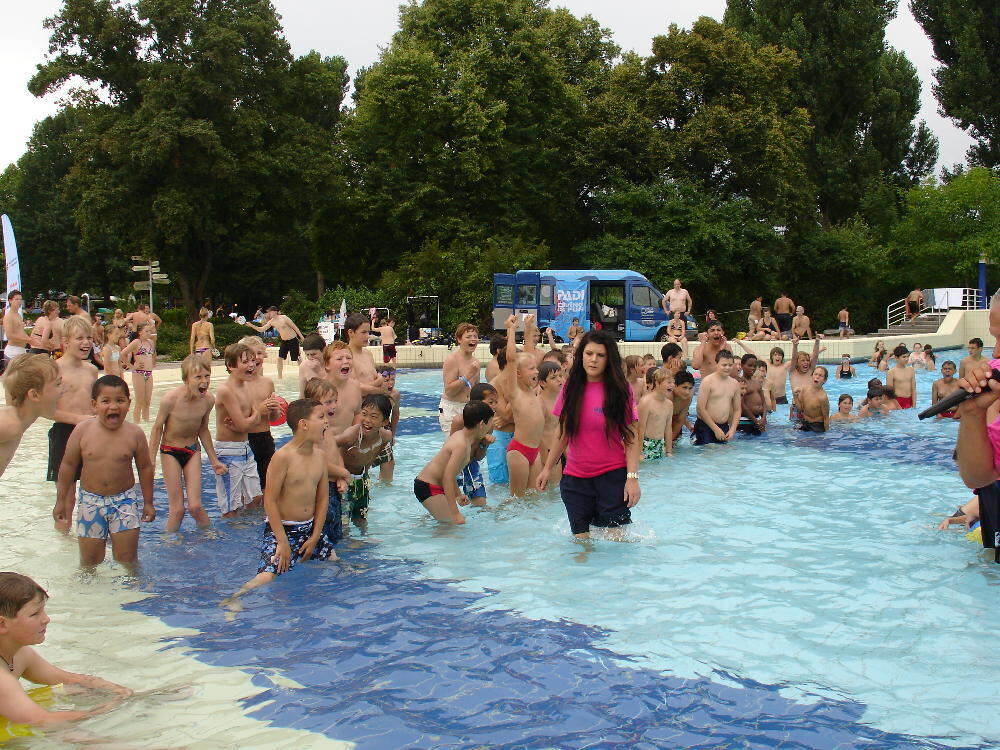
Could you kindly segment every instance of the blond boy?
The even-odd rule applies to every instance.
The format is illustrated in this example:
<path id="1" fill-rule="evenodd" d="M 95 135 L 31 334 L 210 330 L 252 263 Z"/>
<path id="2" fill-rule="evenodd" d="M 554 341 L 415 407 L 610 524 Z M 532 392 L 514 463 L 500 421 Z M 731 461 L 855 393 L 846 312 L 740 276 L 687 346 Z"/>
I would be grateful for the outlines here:
<path id="1" fill-rule="evenodd" d="M 506 456 L 511 494 L 517 497 L 523 495 L 529 488 L 533 488 L 542 464 L 538 460 L 545 423 L 541 403 L 535 391 L 537 384 L 538 366 L 532 352 L 517 353 L 515 338 L 518 318 L 512 314 L 506 321 L 507 345 L 505 367 L 501 375 L 506 382 L 504 392 L 512 408 L 514 425 L 514 436 L 508 445 Z M 524 336 L 526 343 L 534 335 L 534 315 L 526 315 L 524 321 Z"/>
<path id="2" fill-rule="evenodd" d="M 20 353 L 8 363 L 3 380 L 7 406 L 0 408 L 0 476 L 2 476 L 13 457 L 25 432 L 39 416 L 55 420 L 56 409 L 60 394 L 60 375 L 55 362 L 50 357 Z"/>
<path id="3" fill-rule="evenodd" d="M 665 454 L 671 457 L 673 443 L 671 431 L 673 414 L 673 401 L 674 375 L 663 369 L 657 369 L 652 375 L 652 391 L 643 396 L 639 403 L 639 438 L 642 442 L 643 450 L 642 460 L 654 460 L 662 458 Z"/>
<path id="4" fill-rule="evenodd" d="M 237 343 L 226 347 L 224 358 L 229 377 L 219 386 L 216 397 L 216 438 L 215 449 L 219 460 L 228 470 L 216 477 L 217 499 L 222 517 L 231 517 L 244 507 L 261 500 L 262 494 L 257 466 L 248 439 L 248 433 L 258 422 L 260 414 L 249 385 L 255 375 L 257 364 L 253 351 L 242 344 Z"/>
<path id="5" fill-rule="evenodd" d="M 332 428 L 336 434 L 340 434 L 354 423 L 356 417 L 361 410 L 362 392 L 359 382 L 352 377 L 354 360 L 352 351 L 347 343 L 340 341 L 334 341 L 325 348 L 323 354 L 325 377 L 336 387 L 338 394 L 338 404 L 333 421 Z"/>

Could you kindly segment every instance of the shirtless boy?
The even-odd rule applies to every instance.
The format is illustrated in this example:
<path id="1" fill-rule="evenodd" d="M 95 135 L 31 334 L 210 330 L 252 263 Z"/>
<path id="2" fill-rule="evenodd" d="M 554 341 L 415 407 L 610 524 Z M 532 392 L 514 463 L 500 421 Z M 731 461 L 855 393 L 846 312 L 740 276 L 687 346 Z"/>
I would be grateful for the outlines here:
<path id="1" fill-rule="evenodd" d="M 968 347 L 969 355 L 961 360 L 959 366 L 959 377 L 960 379 L 965 377 L 966 370 L 977 365 L 987 359 L 982 355 L 984 344 L 981 338 L 976 337 L 969 340 Z"/>
<path id="2" fill-rule="evenodd" d="M 852 335 L 852 331 L 850 327 L 849 317 L 850 317 L 848 308 L 846 305 L 838 312 L 838 329 L 840 338 L 848 337 Z"/>
<path id="3" fill-rule="evenodd" d="M 770 391 L 774 404 L 787 404 L 786 385 L 788 378 L 788 371 L 793 362 L 795 357 L 786 361 L 783 348 L 773 347 L 769 354 L 769 364 L 767 369 L 766 384 Z M 793 353 L 797 353 L 797 343 L 793 343 Z"/>
<path id="4" fill-rule="evenodd" d="M 217 499 L 222 517 L 233 517 L 241 508 L 260 501 L 263 495 L 256 463 L 248 439 L 248 433 L 259 423 L 260 413 L 249 384 L 253 379 L 258 366 L 253 351 L 244 345 L 237 342 L 225 348 L 224 358 L 229 377 L 219 386 L 216 396 L 216 439 L 215 448 L 218 459 L 227 469 L 226 473 L 216 476 Z"/>
<path id="5" fill-rule="evenodd" d="M 579 318 L 575 317 L 572 320 L 571 325 L 567 331 L 567 339 L 569 343 L 572 343 L 585 332 L 583 328 L 580 324 Z"/>
<path id="6" fill-rule="evenodd" d="M 391 420 L 392 406 L 388 397 L 382 394 L 368 394 L 362 401 L 358 422 L 350 426 L 336 437 L 336 443 L 340 449 L 343 463 L 350 476 L 346 498 L 352 520 L 361 520 L 367 516 L 370 500 L 369 470 L 384 446 L 391 441 L 392 435 L 385 425 Z"/>
<path id="7" fill-rule="evenodd" d="M 933 383 L 932 388 L 931 403 L 934 404 L 951 394 L 959 388 L 958 382 L 955 378 L 956 368 L 954 361 L 946 360 L 941 365 L 941 371 L 942 377 Z M 957 418 L 956 410 L 951 410 L 942 412 L 936 418 Z"/>
<path id="8" fill-rule="evenodd" d="M 129 689 L 94 676 L 68 672 L 52 665 L 31 647 L 44 643 L 49 617 L 45 611 L 48 594 L 31 578 L 12 572 L 1 572 L 0 577 L 0 659 L 7 668 L 0 667 L 0 716 L 13 724 L 44 725 L 80 720 L 104 713 L 114 708 L 132 693 Z M 33 701 L 20 685 L 21 678 L 40 685 L 74 685 L 89 689 L 112 693 L 114 697 L 89 711 L 69 710 L 48 711 Z"/>
<path id="9" fill-rule="evenodd" d="M 334 341 L 325 348 L 323 354 L 326 377 L 334 386 L 338 392 L 336 413 L 332 418 L 332 427 L 334 434 L 338 435 L 352 425 L 361 409 L 362 395 L 360 384 L 352 377 L 353 365 L 353 355 L 348 344 L 342 341 Z"/>
<path id="10" fill-rule="evenodd" d="M 381 481 L 388 483 L 393 480 L 395 464 L 394 448 L 400 415 L 401 393 L 395 388 L 396 380 L 396 368 L 390 364 L 383 364 L 375 366 L 377 373 L 383 380 L 388 391 L 387 395 L 392 405 L 392 416 L 387 426 L 392 437 L 376 458 L 373 466 L 379 468 L 379 477 Z"/>
<path id="11" fill-rule="evenodd" d="M 755 378 L 757 367 L 757 359 L 744 357 L 743 362 L 743 379 L 741 385 L 741 418 L 737 430 L 747 434 L 758 435 L 766 430 L 767 422 L 768 405 L 761 382 Z"/>
<path id="12" fill-rule="evenodd" d="M 314 378 L 326 378 L 327 374 L 323 362 L 323 351 L 326 345 L 325 341 L 319 333 L 314 332 L 305 336 L 303 342 L 303 360 L 299 366 L 298 378 L 299 386 L 299 398 L 305 397 L 305 385 Z"/>
<path id="13" fill-rule="evenodd" d="M 252 402 L 257 408 L 259 415 L 257 422 L 248 431 L 247 438 L 255 461 L 262 490 L 266 490 L 266 474 L 269 463 L 275 452 L 275 444 L 270 428 L 270 422 L 280 417 L 280 403 L 275 392 L 273 381 L 263 375 L 266 348 L 262 340 L 254 335 L 242 338 L 239 342 L 252 351 L 256 365 L 253 376 L 247 385 L 251 394 Z"/>
<path id="14" fill-rule="evenodd" d="M 459 479 L 461 493 L 469 499 L 469 503 L 480 507 L 485 506 L 487 495 L 481 472 L 480 461 L 484 458 L 489 447 L 496 439 L 490 434 L 486 434 L 473 448 L 469 463 L 465 466 Z M 488 383 L 480 383 L 475 386 L 470 393 L 470 403 L 476 401 L 482 401 L 494 409 L 499 399 L 496 388 Z M 453 422 L 452 433 L 461 432 L 465 428 L 463 418 L 458 415 Z"/>
<path id="15" fill-rule="evenodd" d="M 507 448 L 507 462 L 511 494 L 516 497 L 522 496 L 529 488 L 533 488 L 541 467 L 538 456 L 545 425 L 545 416 L 536 392 L 538 368 L 534 356 L 528 352 L 517 353 L 515 341 L 518 316 L 510 315 L 505 322 L 507 337 L 506 364 L 501 376 L 505 383 L 505 393 L 513 412 L 514 436 Z M 524 319 L 526 342 L 534 331 L 534 315 L 527 315 Z"/>
<path id="16" fill-rule="evenodd" d="M 75 316 L 67 321 L 63 331 L 68 338 L 63 340 L 64 356 L 56 361 L 61 380 L 60 393 L 57 405 L 58 415 L 48 434 L 49 452 L 47 480 L 57 483 L 67 444 L 76 425 L 94 415 L 92 388 L 98 376 L 97 368 L 86 360 L 92 345 L 91 326 Z M 68 534 L 74 505 L 75 487 L 68 494 L 65 521 L 56 520 L 56 529 Z"/>
<path id="17" fill-rule="evenodd" d="M 391 317 L 380 321 L 378 326 L 371 329 L 372 331 L 380 336 L 383 356 L 383 364 L 391 364 L 395 365 L 397 356 L 396 343 L 395 320 Z"/>
<path id="18" fill-rule="evenodd" d="M 917 287 L 907 295 L 905 300 L 906 312 L 911 322 L 919 316 L 920 310 L 924 303 L 924 297 L 922 288 Z"/>
<path id="19" fill-rule="evenodd" d="M 123 565 L 133 565 L 137 560 L 140 522 L 153 522 L 156 514 L 153 502 L 154 467 L 150 459 L 148 443 L 142 429 L 126 420 L 130 399 L 127 383 L 117 376 L 105 375 L 93 382 L 92 405 L 97 418 L 79 423 L 70 436 L 58 474 L 57 499 L 53 514 L 57 524 L 69 524 L 74 504 L 72 494 L 79 476 L 78 519 L 76 527 L 82 566 L 95 566 L 104 560 L 109 536 L 114 559 Z M 75 316 L 67 324 L 78 322 L 89 330 L 89 325 Z M 139 475 L 139 491 L 137 491 L 133 463 Z"/>
<path id="20" fill-rule="evenodd" d="M 741 411 L 740 386 L 730 375 L 734 365 L 733 354 L 727 350 L 720 350 L 716 356 L 716 368 L 711 374 L 702 377 L 697 404 L 697 417 L 693 431 L 695 445 L 726 442 L 732 439 L 736 432 Z"/>
<path id="21" fill-rule="evenodd" d="M 859 417 L 864 418 L 887 413 L 883 405 L 884 397 L 883 389 L 879 386 L 872 386 L 868 389 L 866 399 L 859 411 Z"/>
<path id="22" fill-rule="evenodd" d="M 700 372 L 703 378 L 716 371 L 719 351 L 730 351 L 730 362 L 732 362 L 732 354 L 729 343 L 726 339 L 723 327 L 718 321 L 714 321 L 708 325 L 707 331 L 699 335 L 700 344 L 695 351 L 692 362 L 692 367 Z"/>
<path id="23" fill-rule="evenodd" d="M 555 445 L 559 434 L 559 419 L 552 412 L 555 406 L 556 401 L 566 379 L 566 373 L 558 362 L 544 360 L 538 368 L 538 395 L 545 421 L 541 444 L 541 451 L 539 457 L 539 465 L 544 466 L 547 459 L 549 450 Z M 557 484 L 561 478 L 562 463 L 557 462 L 550 473 L 550 482 Z"/>
<path id="24" fill-rule="evenodd" d="M 62 329 L 62 321 L 58 318 L 59 308 L 56 302 L 48 300 L 42 306 L 42 314 L 36 319 L 28 339 L 28 352 L 34 354 L 51 354 L 59 349 L 61 345 Z"/>
<path id="25" fill-rule="evenodd" d="M 346 493 L 351 476 L 344 466 L 342 457 L 333 428 L 338 396 L 337 389 L 327 379 L 313 378 L 306 385 L 306 399 L 315 400 L 321 404 L 327 421 L 327 428 L 320 446 L 323 452 L 326 463 L 328 479 L 328 502 L 326 518 L 322 534 L 331 545 L 335 545 L 343 538 L 342 505 L 343 498 Z"/>
<path id="26" fill-rule="evenodd" d="M 829 408 L 829 398 L 824 388 L 828 375 L 827 369 L 822 366 L 816 366 L 812 374 L 812 381 L 810 386 L 792 389 L 798 409 L 802 416 L 801 430 L 820 433 L 828 431 L 830 419 Z"/>
<path id="27" fill-rule="evenodd" d="M 798 306 L 795 310 L 795 315 L 792 320 L 792 335 L 801 339 L 809 339 L 813 338 L 813 332 L 811 328 L 811 321 L 809 317 L 805 315 L 803 306 Z"/>
<path id="28" fill-rule="evenodd" d="M 899 345 L 893 351 L 896 365 L 887 371 L 885 386 L 895 392 L 895 397 L 901 409 L 908 409 L 913 407 L 916 399 L 916 389 L 915 372 L 913 368 L 908 367 L 909 353 L 905 345 Z"/>
<path id="29" fill-rule="evenodd" d="M 812 383 L 813 372 L 816 367 L 820 351 L 820 342 L 823 338 L 823 334 L 817 334 L 811 354 L 798 351 L 798 338 L 793 336 L 793 344 L 791 362 L 793 366 L 789 373 L 789 380 L 792 392 L 810 387 Z M 794 402 L 789 413 L 790 420 L 794 422 L 801 420 L 802 416 Z"/>
<path id="30" fill-rule="evenodd" d="M 480 364 L 476 356 L 476 349 L 479 343 L 478 328 L 470 323 L 461 323 L 457 328 L 455 334 L 456 350 L 444 360 L 442 372 L 444 388 L 439 407 L 439 424 L 444 434 L 449 434 L 454 416 L 462 413 L 472 387 L 480 380 Z"/>
<path id="31" fill-rule="evenodd" d="M 474 447 L 489 434 L 494 412 L 484 401 L 470 401 L 462 410 L 463 429 L 450 435 L 434 458 L 423 468 L 414 481 L 414 496 L 436 520 L 462 524 L 466 521 L 457 506 L 469 504 L 469 499 L 460 491 L 456 478 L 470 462 Z"/>
<path id="32" fill-rule="evenodd" d="M 3 380 L 7 406 L 0 407 L 0 476 L 2 476 L 13 457 L 25 432 L 39 416 L 55 420 L 56 409 L 60 394 L 60 374 L 55 362 L 47 357 L 22 353 L 8 363 Z"/>
<path id="33" fill-rule="evenodd" d="M 20 311 L 23 303 L 23 294 L 17 289 L 10 291 L 8 295 L 9 307 L 3 317 L 3 333 L 7 343 L 3 351 L 4 361 L 9 361 L 22 354 L 26 353 L 28 344 L 28 336 L 25 331 L 23 318 Z"/>
<path id="34" fill-rule="evenodd" d="M 507 362 L 506 336 L 503 336 L 504 347 L 497 355 L 497 360 L 500 370 L 490 383 L 497 392 L 497 403 L 491 406 L 495 412 L 493 420 L 493 441 L 488 447 L 486 456 L 490 481 L 494 483 L 505 484 L 509 482 L 509 474 L 506 456 L 508 447 L 514 436 L 513 412 L 507 394 L 510 381 L 502 374 Z"/>
<path id="35" fill-rule="evenodd" d="M 212 357 L 212 351 L 215 347 L 214 324 L 209 321 L 210 311 L 206 308 L 202 307 L 199 312 L 199 320 L 192 324 L 189 342 L 189 354 L 194 354 L 204 357 L 210 368 Z"/>
<path id="36" fill-rule="evenodd" d="M 162 471 L 168 499 L 168 516 L 165 529 L 168 533 L 179 529 L 185 513 L 184 488 L 187 490 L 187 510 L 200 527 L 209 527 L 210 521 L 202 503 L 201 445 L 205 449 L 214 472 L 218 475 L 226 473 L 226 468 L 218 459 L 209 429 L 209 416 L 215 404 L 215 398 L 209 391 L 211 376 L 210 367 L 202 356 L 192 353 L 181 362 L 182 385 L 172 389 L 163 396 L 149 439 L 150 458 L 155 470 L 157 452 L 162 454 Z"/>
<path id="37" fill-rule="evenodd" d="M 786 292 L 781 292 L 781 296 L 776 300 L 772 308 L 782 335 L 788 334 L 791 329 L 792 314 L 795 310 L 795 306 L 793 300 L 787 296 Z"/>
<path id="38" fill-rule="evenodd" d="M 483 378 L 485 382 L 492 382 L 502 369 L 498 362 L 498 357 L 500 352 L 505 350 L 506 346 L 506 337 L 502 334 L 495 334 L 490 338 L 489 345 L 489 349 L 491 358 L 486 364 Z M 455 418 L 460 418 L 460 413 Z"/>
<path id="39" fill-rule="evenodd" d="M 284 360 L 289 356 L 293 362 L 299 363 L 299 346 L 304 337 L 294 322 L 287 316 L 278 312 L 278 307 L 272 306 L 268 308 L 263 326 L 258 326 L 249 321 L 244 324 L 262 333 L 272 328 L 277 331 L 281 341 L 278 354 L 277 373 L 279 380 L 283 377 L 283 370 Z"/>
<path id="40" fill-rule="evenodd" d="M 235 600 L 256 588 L 271 582 L 278 576 L 292 569 L 299 560 L 336 559 L 336 555 L 322 533 L 327 511 L 328 478 L 324 453 L 318 449 L 327 428 L 327 419 L 323 408 L 316 400 L 300 399 L 289 404 L 286 420 L 293 432 L 291 440 L 276 452 L 269 466 L 268 487 L 263 501 L 267 519 L 263 531 L 257 575 L 242 586 L 234 596 L 223 601 L 221 605 L 236 610 L 240 609 Z"/>
<path id="41" fill-rule="evenodd" d="M 693 375 L 685 370 L 674 373 L 674 388 L 672 394 L 671 440 L 675 441 L 679 438 L 682 428 L 686 427 L 689 432 L 693 432 L 693 426 L 690 421 L 689 416 L 690 405 L 694 398 L 694 380 Z"/>
<path id="42" fill-rule="evenodd" d="M 384 379 L 377 374 L 373 357 L 367 350 L 370 327 L 369 318 L 359 313 L 353 313 L 346 318 L 345 329 L 347 340 L 352 356 L 353 365 L 351 375 L 359 384 L 362 395 L 377 394 L 388 394 Z"/>
<path id="43" fill-rule="evenodd" d="M 665 370 L 657 369 L 652 376 L 653 390 L 640 398 L 639 405 L 639 439 L 642 443 L 643 449 L 642 460 L 649 461 L 672 455 L 673 442 L 671 433 L 673 413 L 673 405 L 672 394 L 674 386 L 674 376 Z M 558 417 L 555 423 L 558 427 Z"/>

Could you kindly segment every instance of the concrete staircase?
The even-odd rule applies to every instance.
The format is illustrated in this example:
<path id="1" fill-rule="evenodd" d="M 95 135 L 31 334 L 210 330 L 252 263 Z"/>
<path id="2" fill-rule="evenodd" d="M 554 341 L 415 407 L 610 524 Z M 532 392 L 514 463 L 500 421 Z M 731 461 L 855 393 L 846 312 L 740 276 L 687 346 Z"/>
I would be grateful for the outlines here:
<path id="1" fill-rule="evenodd" d="M 945 313 L 924 313 L 914 321 L 902 323 L 885 328 L 881 328 L 870 336 L 919 336 L 923 334 L 932 334 L 937 332 L 945 316 Z"/>

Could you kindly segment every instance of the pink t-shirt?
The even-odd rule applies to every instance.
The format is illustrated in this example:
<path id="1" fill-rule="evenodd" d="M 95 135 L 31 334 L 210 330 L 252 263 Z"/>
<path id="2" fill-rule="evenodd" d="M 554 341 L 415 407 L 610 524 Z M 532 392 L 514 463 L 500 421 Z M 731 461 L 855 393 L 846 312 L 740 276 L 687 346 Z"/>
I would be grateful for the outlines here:
<path id="1" fill-rule="evenodd" d="M 994 467 L 1000 473 L 1000 417 L 987 425 L 987 434 L 991 444 L 993 455 Z M 1000 369 L 1000 359 L 994 359 L 990 361 L 990 366 L 995 369 Z"/>
<path id="2" fill-rule="evenodd" d="M 586 382 L 577 435 L 569 440 L 567 451 L 567 462 L 563 473 L 582 478 L 594 477 L 627 465 L 623 441 L 618 433 L 607 434 L 603 408 L 604 402 L 604 382 Z M 637 422 L 639 418 L 634 396 L 630 387 L 626 409 L 627 421 L 631 424 Z M 552 413 L 559 417 L 563 409 L 565 386 L 558 396 Z"/>

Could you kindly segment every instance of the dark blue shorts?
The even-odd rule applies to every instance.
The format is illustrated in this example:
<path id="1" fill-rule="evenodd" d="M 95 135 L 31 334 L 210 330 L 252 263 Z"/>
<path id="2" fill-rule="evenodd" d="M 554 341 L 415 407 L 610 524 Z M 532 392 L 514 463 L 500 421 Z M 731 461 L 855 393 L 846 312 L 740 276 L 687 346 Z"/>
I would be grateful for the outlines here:
<path id="1" fill-rule="evenodd" d="M 699 418 L 695 420 L 692 436 L 694 445 L 703 445 L 723 442 L 716 438 L 714 433 L 710 426 Z M 728 433 L 730 426 L 728 423 L 718 424 L 723 433 Z"/>
<path id="2" fill-rule="evenodd" d="M 342 505 L 342 499 L 335 482 L 329 482 L 328 499 L 328 505 L 326 517 L 324 524 L 323 535 L 326 540 L 330 545 L 334 545 L 343 538 Z"/>
<path id="3" fill-rule="evenodd" d="M 624 500 L 624 488 L 626 480 L 626 468 L 622 467 L 594 477 L 584 478 L 563 474 L 560 484 L 560 492 L 568 515 L 572 534 L 587 533 L 591 526 L 602 527 L 620 527 L 631 523 L 630 511 Z"/>

